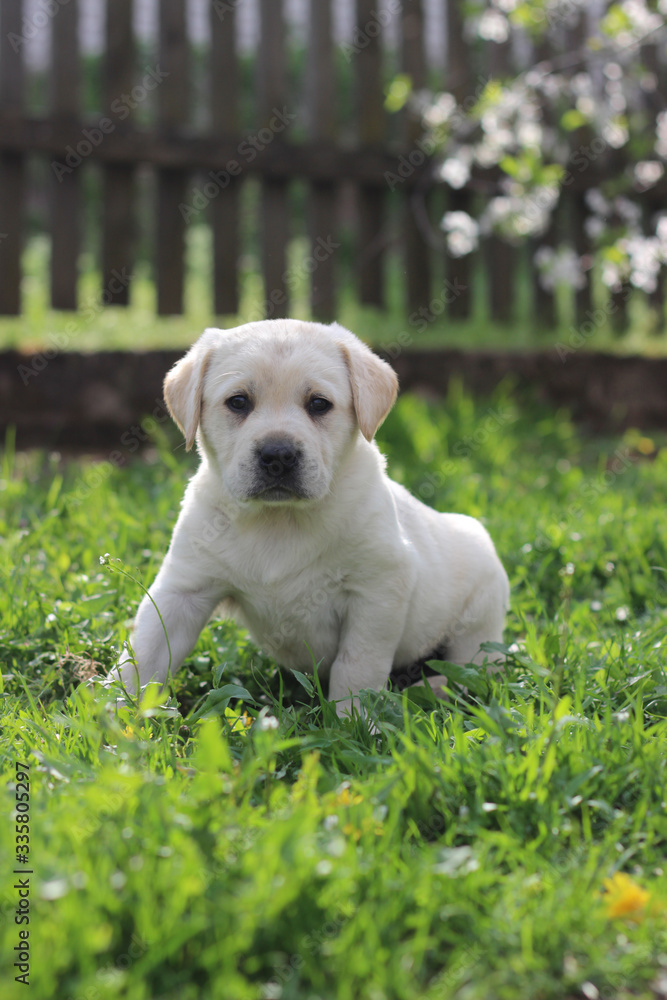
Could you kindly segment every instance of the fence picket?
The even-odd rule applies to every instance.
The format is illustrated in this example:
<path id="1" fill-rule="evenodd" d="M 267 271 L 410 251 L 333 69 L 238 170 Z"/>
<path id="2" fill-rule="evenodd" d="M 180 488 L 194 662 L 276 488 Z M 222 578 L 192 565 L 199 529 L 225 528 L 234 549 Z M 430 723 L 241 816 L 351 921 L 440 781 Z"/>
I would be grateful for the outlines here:
<path id="1" fill-rule="evenodd" d="M 469 52 L 460 42 L 463 35 L 463 15 L 460 4 L 453 0 L 445 0 L 447 33 L 446 46 L 446 85 L 448 90 L 454 97 L 459 108 L 466 109 L 468 100 L 475 94 L 473 70 Z M 470 254 L 460 257 L 446 256 L 446 273 L 450 288 L 453 292 L 447 313 L 451 318 L 462 319 L 469 317 L 471 309 L 471 286 L 474 255 Z M 462 211 L 472 216 L 473 202 L 472 192 L 464 188 L 449 191 L 448 206 L 450 210 Z"/>
<path id="2" fill-rule="evenodd" d="M 310 0 L 310 21 L 307 74 L 308 109 L 309 113 L 308 132 L 311 139 L 325 147 L 334 145 L 336 131 L 335 110 L 335 86 L 331 13 L 331 0 Z M 337 226 L 337 184 L 333 181 L 316 181 L 311 182 L 309 195 L 308 216 L 311 256 L 314 262 L 311 278 L 311 310 L 316 320 L 331 321 L 335 317 L 335 250 L 328 245 L 335 240 Z"/>
<path id="3" fill-rule="evenodd" d="M 535 259 L 535 255 L 541 246 L 555 251 L 559 242 L 560 232 L 559 219 L 552 217 L 545 232 L 529 242 L 528 250 L 529 257 L 528 268 L 533 293 L 532 308 L 532 318 L 538 334 L 548 331 L 556 326 L 557 320 L 556 298 L 553 291 L 543 285 L 540 271 Z M 550 39 L 546 36 L 533 47 L 533 57 L 536 64 L 550 61 L 555 54 L 555 49 Z M 542 121 L 546 127 L 554 127 L 555 123 L 553 114 L 547 103 L 542 101 Z"/>
<path id="4" fill-rule="evenodd" d="M 22 153 L 13 151 L 1 151 L 0 156 L 0 315 L 18 315 L 21 309 L 21 259 L 24 212 L 24 157 Z M 22 29 L 23 7 L 22 0 L 17 0 L 12 4 L 0 4 L 0 110 L 17 117 L 23 112 L 24 84 L 23 46 L 17 44 L 16 39 L 20 38 Z"/>
<path id="5" fill-rule="evenodd" d="M 499 236 L 493 235 L 487 240 L 485 259 L 487 269 L 489 293 L 489 313 L 491 319 L 503 323 L 507 323 L 514 319 L 516 302 L 515 287 L 517 256 L 516 248 Z M 509 42 L 489 42 L 487 48 L 487 63 L 491 77 L 505 79 L 512 75 L 510 48 Z"/>
<path id="6" fill-rule="evenodd" d="M 352 50 L 351 57 L 354 61 L 356 101 L 357 137 L 361 146 L 381 148 L 386 136 L 386 118 L 383 100 L 382 65 L 382 45 L 377 12 L 376 0 L 356 0 L 356 36 L 359 40 L 359 48 Z M 363 182 L 358 185 L 357 194 L 359 210 L 357 260 L 360 302 L 382 308 L 385 302 L 384 281 L 384 253 L 386 246 L 386 236 L 384 232 L 386 211 L 386 185 L 382 183 Z"/>
<path id="7" fill-rule="evenodd" d="M 124 306 L 128 304 L 131 273 L 134 263 L 134 249 L 136 238 L 135 224 L 134 185 L 135 170 L 131 164 L 105 164 L 103 174 L 102 275 L 104 303 Z M 106 17 L 106 46 L 103 71 L 103 90 L 105 115 L 111 110 L 114 103 L 133 90 L 135 51 L 133 28 L 133 0 L 107 0 Z M 131 111 L 123 120 L 111 119 L 115 130 L 129 131 L 132 124 Z"/>
<path id="8" fill-rule="evenodd" d="M 76 149 L 69 166 L 65 161 L 64 170 L 55 171 L 51 181 L 51 302 L 54 309 L 75 310 L 77 306 L 78 258 L 80 248 L 80 163 L 76 163 L 77 145 L 86 150 L 90 144 L 83 146 L 80 119 L 80 83 L 81 71 L 78 40 L 78 0 L 70 0 L 67 5 L 59 7 L 52 19 L 52 43 L 51 58 L 53 118 L 57 128 L 65 130 L 69 137 L 69 144 Z"/>
<path id="9" fill-rule="evenodd" d="M 287 246 L 289 238 L 289 184 L 281 178 L 264 177 L 261 187 L 260 232 L 266 315 L 270 318 L 281 318 L 289 315 L 289 299 L 287 281 Z M 267 127 L 276 109 L 280 110 L 287 105 L 286 94 L 287 90 L 283 6 L 283 0 L 260 0 L 261 26 L 258 73 L 258 117 L 260 127 Z M 272 146 L 280 142 L 280 137 L 271 139 Z"/>
<path id="10" fill-rule="evenodd" d="M 212 132 L 217 136 L 236 137 L 240 130 L 239 110 L 239 72 L 236 42 L 236 8 L 234 4 L 210 5 L 211 42 L 209 71 Z M 214 307 L 216 315 L 233 314 L 239 312 L 239 288 L 238 265 L 240 249 L 240 192 L 241 178 L 226 171 L 220 179 L 219 190 L 211 202 L 211 221 L 213 236 L 213 251 Z"/>
<path id="11" fill-rule="evenodd" d="M 429 197 L 426 188 L 407 191 L 403 222 L 404 258 L 407 282 L 407 305 L 411 312 L 430 304 L 431 271 L 429 248 L 419 225 L 418 218 L 427 216 L 427 212 L 419 212 L 415 204 L 418 199 Z M 402 0 L 402 30 L 401 35 L 402 49 L 401 53 L 402 71 L 411 78 L 413 90 L 418 91 L 426 86 L 426 63 L 424 41 L 424 17 L 422 0 Z M 421 134 L 421 123 L 410 114 L 405 113 L 403 123 L 404 140 L 410 149 L 414 148 Z"/>
<path id="12" fill-rule="evenodd" d="M 156 277 L 157 291 L 157 308 L 160 315 L 178 314 L 183 311 L 185 241 L 185 222 L 180 208 L 186 201 L 187 171 L 182 169 L 162 168 L 157 175 Z M 157 88 L 159 126 L 163 135 L 172 134 L 186 122 L 188 109 L 188 43 L 184 0 L 161 0 L 159 7 L 159 53 L 158 64 L 166 75 Z"/>

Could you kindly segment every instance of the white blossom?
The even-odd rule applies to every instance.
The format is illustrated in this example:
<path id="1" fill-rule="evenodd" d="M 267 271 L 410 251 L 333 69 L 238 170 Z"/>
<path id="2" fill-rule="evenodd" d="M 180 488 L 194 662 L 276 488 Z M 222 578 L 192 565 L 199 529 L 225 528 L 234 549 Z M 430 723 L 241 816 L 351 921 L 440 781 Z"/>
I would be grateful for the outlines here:
<path id="1" fill-rule="evenodd" d="M 466 184 L 470 176 L 470 169 L 467 163 L 461 158 L 449 157 L 444 162 L 440 168 L 439 173 L 440 178 L 455 189 L 460 189 Z"/>
<path id="2" fill-rule="evenodd" d="M 598 216 L 589 216 L 584 223 L 584 228 L 586 233 L 591 239 L 596 240 L 605 232 L 607 228 L 603 219 Z"/>
<path id="3" fill-rule="evenodd" d="M 576 109 L 587 122 L 590 137 L 580 151 L 586 163 L 604 156 L 605 150 L 621 148 L 651 129 L 646 92 L 658 86 L 654 74 L 640 65 L 638 42 L 646 37 L 657 46 L 664 42 L 667 0 L 659 0 L 658 9 L 646 0 L 619 0 L 621 17 L 605 18 L 606 4 L 599 10 L 602 20 L 589 17 L 586 0 L 547 0 L 542 8 L 544 25 L 555 41 L 555 29 L 584 21 L 592 42 L 590 56 L 563 72 L 552 71 L 558 60 L 537 64 L 509 83 L 497 81 L 480 89 L 482 104 L 457 106 L 451 94 L 431 96 L 422 116 L 440 155 L 438 178 L 456 190 L 469 185 L 473 164 L 485 171 L 501 166 L 501 170 L 481 177 L 484 206 L 475 219 L 462 212 L 450 212 L 441 220 L 450 254 L 460 256 L 475 250 L 481 238 L 496 233 L 511 243 L 540 236 L 547 228 L 562 193 L 557 166 L 572 170 L 573 136 L 560 124 L 563 109 Z M 608 198 L 598 188 L 585 192 L 590 215 L 582 221 L 587 235 L 598 247 L 593 251 L 606 286 L 617 291 L 627 282 L 647 292 L 656 287 L 661 268 L 667 264 L 667 212 L 654 221 L 655 232 L 646 234 L 637 194 L 657 185 L 667 173 L 667 110 L 658 112 L 653 140 L 655 152 L 647 151 L 640 161 L 629 152 L 631 169 L 616 178 L 616 197 Z M 478 0 L 470 5 L 478 11 L 465 19 L 466 31 L 485 41 L 522 43 L 522 28 L 515 29 L 510 19 L 523 0 Z M 594 257 L 580 258 L 571 247 L 542 247 L 536 258 L 542 284 L 551 289 L 561 285 L 583 288 Z"/>
<path id="4" fill-rule="evenodd" d="M 434 102 L 431 98 L 430 102 L 423 112 L 423 119 L 425 124 L 430 128 L 436 128 L 441 127 L 449 121 L 456 108 L 456 101 L 454 97 L 451 93 L 441 93 Z"/>
<path id="5" fill-rule="evenodd" d="M 535 253 L 534 262 L 539 272 L 540 283 L 544 289 L 552 291 L 558 286 L 563 285 L 580 289 L 586 286 L 586 278 L 579 255 L 570 247 L 563 245 L 557 249 L 547 246 L 541 246 Z"/>
<path id="6" fill-rule="evenodd" d="M 621 66 L 615 62 L 607 62 L 603 68 L 603 72 L 607 79 L 616 81 L 621 80 L 623 73 Z"/>
<path id="7" fill-rule="evenodd" d="M 479 224 L 468 213 L 461 211 L 445 212 L 441 225 L 446 235 L 448 251 L 454 257 L 464 256 L 477 248 L 479 235 Z"/>
<path id="8" fill-rule="evenodd" d="M 608 287 L 613 291 L 620 290 L 622 283 L 622 273 L 618 264 L 608 260 L 604 260 L 602 264 L 601 273 L 601 279 L 604 285 Z"/>
<path id="9" fill-rule="evenodd" d="M 663 111 L 657 114 L 656 125 L 656 134 L 655 151 L 660 156 L 667 159 L 667 111 Z"/>
<path id="10" fill-rule="evenodd" d="M 609 202 L 598 188 L 589 188 L 585 194 L 585 200 L 589 208 L 594 212 L 599 215 L 605 216 L 609 214 L 611 207 Z"/>
<path id="11" fill-rule="evenodd" d="M 647 237 L 636 235 L 621 241 L 620 246 L 628 254 L 630 272 L 629 279 L 634 286 L 648 293 L 655 291 L 657 284 L 657 278 L 664 259 L 662 244 L 657 237 Z"/>
<path id="12" fill-rule="evenodd" d="M 662 252 L 665 257 L 667 257 L 667 215 L 660 215 L 656 222 L 656 235 L 662 246 Z"/>
<path id="13" fill-rule="evenodd" d="M 484 11 L 477 25 L 477 32 L 480 37 L 485 40 L 500 43 L 507 41 L 509 34 L 509 24 L 507 19 L 500 11 L 491 8 Z"/>
<path id="14" fill-rule="evenodd" d="M 664 173 L 664 166 L 658 161 L 653 160 L 651 161 L 641 161 L 636 164 L 634 168 L 634 175 L 636 183 L 643 188 L 646 189 L 655 185 L 660 180 Z"/>
<path id="15" fill-rule="evenodd" d="M 619 217 L 630 226 L 636 226 L 639 222 L 641 218 L 641 210 L 638 204 L 623 196 L 618 196 L 614 202 L 614 208 Z"/>
<path id="16" fill-rule="evenodd" d="M 628 126 L 616 119 L 610 120 L 604 123 L 601 129 L 602 136 L 609 145 L 613 148 L 620 148 L 627 143 L 629 136 Z"/>

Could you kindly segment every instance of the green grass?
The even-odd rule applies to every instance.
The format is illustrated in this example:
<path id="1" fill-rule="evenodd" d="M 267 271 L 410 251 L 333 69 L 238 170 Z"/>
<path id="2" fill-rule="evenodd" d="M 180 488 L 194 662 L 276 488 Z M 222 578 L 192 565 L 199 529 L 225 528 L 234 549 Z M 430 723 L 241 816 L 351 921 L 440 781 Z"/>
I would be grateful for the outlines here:
<path id="1" fill-rule="evenodd" d="M 279 671 L 235 626 L 217 620 L 206 628 L 169 696 L 120 709 L 80 678 L 111 663 L 142 593 L 118 568 L 149 584 L 161 560 L 192 461 L 168 439 L 122 468 L 7 450 L 0 475 L 1 505 L 2 806 L 6 817 L 13 812 L 15 761 L 30 764 L 30 989 L 15 983 L 15 838 L 13 821 L 2 824 L 1 957 L 3 997 L 157 1000 L 281 998 L 285 1000 L 458 1000 L 657 997 L 667 964 L 667 816 L 667 679 L 664 668 L 667 607 L 667 441 L 628 432 L 622 440 L 583 439 L 564 415 L 517 409 L 507 391 L 485 404 L 454 391 L 443 406 L 403 397 L 380 433 L 391 472 L 431 504 L 484 517 L 510 575 L 513 595 L 505 642 L 512 648 L 506 674 L 463 689 L 452 682 L 449 701 L 436 704 L 426 691 L 368 696 L 378 735 L 361 720 L 341 721 L 308 681 Z M 604 879 L 624 871 L 651 896 L 636 919 L 610 915 L 601 895 Z M 236 719 L 244 710 L 253 722 L 242 729 Z M 99 564 L 105 552 L 122 563 Z"/>
<path id="2" fill-rule="evenodd" d="M 206 326 L 231 327 L 264 316 L 264 295 L 259 260 L 249 231 L 243 239 L 249 250 L 240 257 L 240 310 L 237 316 L 215 316 L 212 297 L 212 254 L 210 229 L 200 224 L 188 228 L 184 315 L 165 318 L 156 316 L 156 293 L 147 261 L 140 261 L 133 270 L 130 307 L 104 307 L 101 302 L 102 281 L 91 249 L 80 260 L 79 309 L 77 313 L 54 311 L 48 306 L 48 282 L 49 240 L 41 235 L 30 240 L 24 256 L 23 316 L 0 318 L 0 349 L 14 348 L 27 352 L 47 350 L 83 351 L 188 348 Z M 630 328 L 620 336 L 604 318 L 604 290 L 598 283 L 594 291 L 598 319 L 584 327 L 584 336 L 578 335 L 572 313 L 571 289 L 561 289 L 558 296 L 560 324 L 553 329 L 538 328 L 530 314 L 530 295 L 526 274 L 518 275 L 517 316 L 511 325 L 489 321 L 483 272 L 476 274 L 472 299 L 473 313 L 467 321 L 454 321 L 440 315 L 447 292 L 444 273 L 433 275 L 432 316 L 428 322 L 405 309 L 402 297 L 406 277 L 397 252 L 387 254 L 387 311 L 358 305 L 350 278 L 354 273 L 353 252 L 347 234 L 336 252 L 341 288 L 337 319 L 368 342 L 394 356 L 406 347 L 517 350 L 546 348 L 561 344 L 579 349 L 667 356 L 667 328 L 639 291 L 629 301 Z M 310 254 L 307 238 L 298 235 L 290 242 L 288 258 L 291 294 L 290 316 L 310 320 L 308 272 L 303 267 Z M 249 183 L 244 194 L 244 218 L 253 218 L 256 210 L 256 189 Z"/>

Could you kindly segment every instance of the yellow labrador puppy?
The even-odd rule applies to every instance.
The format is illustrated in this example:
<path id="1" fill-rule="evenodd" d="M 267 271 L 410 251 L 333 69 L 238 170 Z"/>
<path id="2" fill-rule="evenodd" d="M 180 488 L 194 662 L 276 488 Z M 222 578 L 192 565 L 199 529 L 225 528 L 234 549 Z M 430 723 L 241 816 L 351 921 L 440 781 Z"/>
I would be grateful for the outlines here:
<path id="1" fill-rule="evenodd" d="M 196 440 L 202 463 L 188 485 L 169 549 L 156 579 L 139 608 L 131 639 L 137 664 L 127 659 L 116 668 L 130 691 L 179 668 L 214 611 L 243 623 L 260 646 L 286 668 L 311 669 L 314 660 L 329 682 L 329 696 L 343 713 L 360 689 L 384 689 L 393 670 L 410 667 L 432 654 L 461 663 L 482 663 L 481 642 L 501 640 L 509 592 L 507 577 L 485 528 L 470 516 L 434 512 L 389 478 L 373 436 L 395 401 L 398 383 L 393 370 L 341 325 L 270 319 L 227 330 L 208 329 L 165 378 L 165 400 L 190 449 Z"/>

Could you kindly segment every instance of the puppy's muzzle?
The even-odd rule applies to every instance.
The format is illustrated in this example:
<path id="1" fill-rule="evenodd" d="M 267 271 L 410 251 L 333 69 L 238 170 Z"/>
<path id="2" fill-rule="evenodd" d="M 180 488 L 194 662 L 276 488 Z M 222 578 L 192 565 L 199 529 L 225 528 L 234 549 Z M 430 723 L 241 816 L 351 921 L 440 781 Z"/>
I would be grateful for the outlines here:
<path id="1" fill-rule="evenodd" d="M 277 440 L 263 443 L 258 450 L 258 459 L 261 470 L 269 478 L 276 481 L 287 477 L 291 478 L 297 470 L 300 457 L 300 451 L 293 443 L 285 440 Z"/>
<path id="2" fill-rule="evenodd" d="M 301 480 L 301 464 L 302 450 L 293 440 L 273 438 L 264 441 L 256 447 L 256 463 L 255 482 L 250 496 L 267 501 L 287 501 L 308 496 Z"/>

